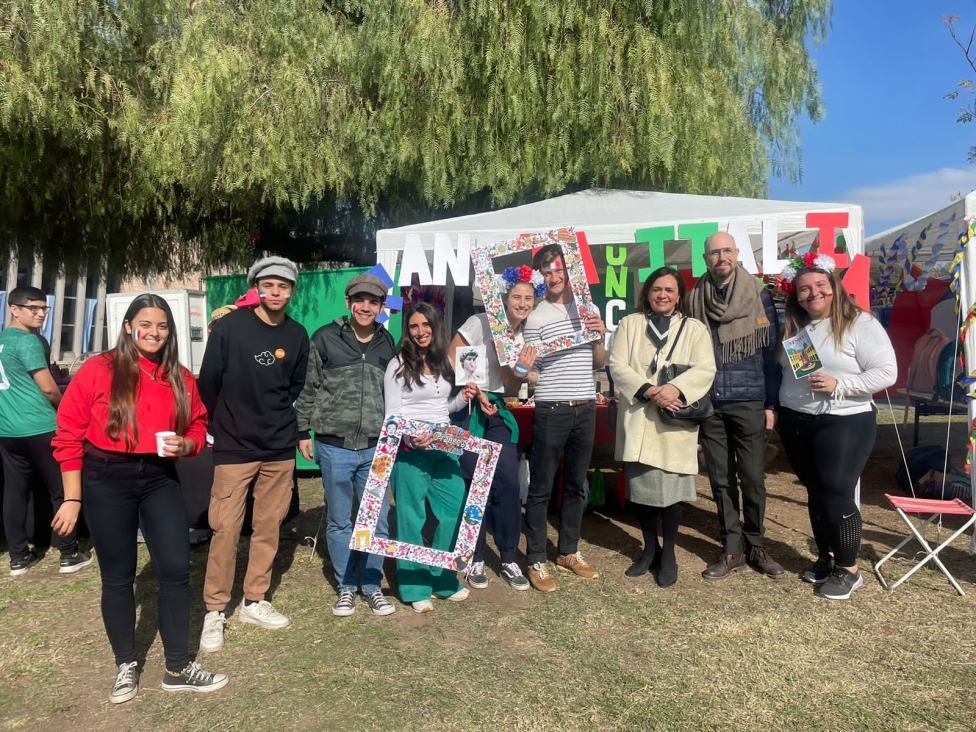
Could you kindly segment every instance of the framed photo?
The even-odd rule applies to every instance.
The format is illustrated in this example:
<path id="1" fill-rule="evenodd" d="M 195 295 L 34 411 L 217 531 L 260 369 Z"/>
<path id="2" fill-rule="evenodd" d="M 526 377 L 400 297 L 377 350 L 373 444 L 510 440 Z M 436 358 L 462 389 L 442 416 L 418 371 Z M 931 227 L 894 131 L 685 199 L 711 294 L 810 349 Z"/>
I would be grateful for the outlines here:
<path id="1" fill-rule="evenodd" d="M 459 387 L 471 382 L 483 388 L 488 387 L 487 368 L 487 349 L 485 345 L 467 346 L 456 348 L 455 363 L 455 382 Z"/>
<path id="2" fill-rule="evenodd" d="M 387 416 L 380 434 L 353 530 L 350 548 L 383 556 L 466 572 L 470 572 L 470 563 L 481 527 L 489 492 L 501 450 L 500 444 L 472 436 L 469 432 L 449 424 L 433 424 L 416 420 L 408 420 L 398 416 Z M 477 453 L 478 460 L 468 494 L 456 543 L 453 551 L 440 550 L 374 537 L 375 531 L 400 443 L 405 435 L 418 436 L 431 433 L 435 436 L 430 448 L 458 454 L 467 451 Z"/>
<path id="3" fill-rule="evenodd" d="M 557 243 L 561 247 L 568 280 L 573 292 L 575 303 L 581 319 L 594 309 L 574 228 L 570 227 L 533 234 L 525 234 L 507 241 L 481 244 L 476 244 L 472 252 L 475 280 L 481 292 L 495 346 L 501 365 L 513 365 L 517 360 L 520 348 L 516 346 L 510 332 L 500 289 L 496 280 L 493 263 L 496 258 Z M 531 344 L 537 348 L 540 355 L 600 340 L 600 334 L 581 327 L 575 334 Z"/>

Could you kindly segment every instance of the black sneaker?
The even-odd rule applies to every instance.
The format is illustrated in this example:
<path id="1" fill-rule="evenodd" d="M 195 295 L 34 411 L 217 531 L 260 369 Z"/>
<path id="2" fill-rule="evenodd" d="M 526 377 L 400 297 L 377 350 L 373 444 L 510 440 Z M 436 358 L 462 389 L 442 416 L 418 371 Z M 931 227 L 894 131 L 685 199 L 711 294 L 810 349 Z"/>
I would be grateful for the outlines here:
<path id="1" fill-rule="evenodd" d="M 340 590 L 338 598 L 332 608 L 333 615 L 339 617 L 347 617 L 355 614 L 355 604 L 356 596 L 354 591 L 348 590 Z"/>
<path id="2" fill-rule="evenodd" d="M 136 661 L 128 663 L 119 664 L 117 678 L 110 693 L 110 702 L 115 704 L 127 702 L 136 696 L 139 686 L 139 673 Z"/>
<path id="3" fill-rule="evenodd" d="M 29 550 L 26 554 L 18 558 L 11 557 L 10 568 L 10 576 L 18 576 L 24 574 L 39 561 L 39 557 L 33 550 Z"/>
<path id="4" fill-rule="evenodd" d="M 864 581 L 859 571 L 851 573 L 842 568 L 835 568 L 827 579 L 821 586 L 819 590 L 820 596 L 831 600 L 846 600 L 857 590 L 863 586 Z"/>
<path id="5" fill-rule="evenodd" d="M 168 671 L 164 672 L 162 684 L 162 689 L 168 691 L 182 691 L 186 690 L 203 693 L 208 693 L 222 688 L 228 684 L 229 679 L 227 675 L 211 673 L 202 669 L 198 663 L 192 662 L 177 676 Z"/>
<path id="6" fill-rule="evenodd" d="M 59 573 L 64 574 L 72 574 L 92 564 L 94 559 L 90 553 L 78 550 L 72 554 L 61 554 Z"/>
<path id="7" fill-rule="evenodd" d="M 381 590 L 377 590 L 371 593 L 363 595 L 365 601 L 374 615 L 383 616 L 392 614 L 396 611 L 396 607 L 384 596 Z"/>
<path id="8" fill-rule="evenodd" d="M 513 589 L 517 591 L 524 591 L 530 589 L 531 586 L 529 580 L 525 577 L 517 563 L 513 562 L 509 563 L 503 563 L 500 575 L 503 580 Z"/>
<path id="9" fill-rule="evenodd" d="M 834 567 L 834 563 L 832 558 L 825 558 L 827 559 L 818 558 L 815 563 L 801 574 L 801 580 L 805 582 L 819 585 L 825 583 L 829 577 Z"/>
<path id="10" fill-rule="evenodd" d="M 467 582 L 472 588 L 479 589 L 487 588 L 489 584 L 489 580 L 485 572 L 485 563 L 481 561 L 479 562 L 473 562 L 471 566 L 471 570 L 467 578 Z"/>

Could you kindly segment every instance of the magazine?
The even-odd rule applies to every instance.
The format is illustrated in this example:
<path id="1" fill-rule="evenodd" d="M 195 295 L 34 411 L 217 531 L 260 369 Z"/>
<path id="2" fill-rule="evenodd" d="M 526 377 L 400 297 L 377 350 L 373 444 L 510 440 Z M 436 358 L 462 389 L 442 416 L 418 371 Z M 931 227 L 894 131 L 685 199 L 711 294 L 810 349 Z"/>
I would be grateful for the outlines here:
<path id="1" fill-rule="evenodd" d="M 797 335 L 782 342 L 796 379 L 805 378 L 824 367 L 821 361 L 807 331 L 803 330 Z"/>

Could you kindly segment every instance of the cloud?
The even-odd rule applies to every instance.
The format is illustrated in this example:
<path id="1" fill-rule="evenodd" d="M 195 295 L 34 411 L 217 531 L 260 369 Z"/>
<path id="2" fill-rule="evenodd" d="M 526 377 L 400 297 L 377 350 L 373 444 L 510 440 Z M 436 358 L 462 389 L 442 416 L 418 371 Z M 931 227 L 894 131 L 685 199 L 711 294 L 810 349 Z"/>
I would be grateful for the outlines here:
<path id="1" fill-rule="evenodd" d="M 943 168 L 934 172 L 919 174 L 898 179 L 882 185 L 856 187 L 845 192 L 839 197 L 840 201 L 862 205 L 866 221 L 891 220 L 898 222 L 907 222 L 946 207 L 952 203 L 950 196 L 961 194 L 964 196 L 976 188 L 976 167 L 969 169 Z"/>

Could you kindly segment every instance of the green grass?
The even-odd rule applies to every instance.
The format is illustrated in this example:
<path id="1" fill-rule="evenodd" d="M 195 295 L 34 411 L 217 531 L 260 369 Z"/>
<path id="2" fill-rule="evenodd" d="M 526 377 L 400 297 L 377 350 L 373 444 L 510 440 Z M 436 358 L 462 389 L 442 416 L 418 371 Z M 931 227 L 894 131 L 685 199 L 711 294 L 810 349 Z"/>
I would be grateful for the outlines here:
<path id="1" fill-rule="evenodd" d="M 871 574 L 871 558 L 884 554 L 903 532 L 880 494 L 891 489 L 899 457 L 890 425 L 881 425 L 878 449 L 865 475 L 863 568 L 867 585 L 846 604 L 818 600 L 796 575 L 812 557 L 803 493 L 782 457 L 770 473 L 767 527 L 771 551 L 787 568 L 787 577 L 777 583 L 750 571 L 718 583 L 707 583 L 698 574 L 717 547 L 715 519 L 705 480 L 699 477 L 699 500 L 687 509 L 679 540 L 679 583 L 662 591 L 647 577 L 631 580 L 622 576 L 631 559 L 618 549 L 638 546 L 631 517 L 612 508 L 585 518 L 583 551 L 602 574 L 592 583 L 558 574 L 556 594 L 513 593 L 498 579 L 464 603 L 435 602 L 435 612 L 421 617 L 402 604 L 391 618 L 373 618 L 361 603 L 355 616 L 336 620 L 329 611 L 336 594 L 323 575 L 323 559 L 295 541 L 283 541 L 279 563 L 288 566 L 271 599 L 294 620 L 290 628 L 271 632 L 230 620 L 223 652 L 202 657 L 205 667 L 232 675 L 227 689 L 212 695 L 170 695 L 159 690 L 163 655 L 157 638 L 149 645 L 141 692 L 132 702 L 114 708 L 106 699 L 115 672 L 100 617 L 97 572 L 87 570 L 69 578 L 59 576 L 52 555 L 24 578 L 0 577 L 0 730 L 264 730 L 268 729 L 457 730 L 970 730 L 976 725 L 971 699 L 976 677 L 973 599 L 957 597 L 939 572 L 926 569 L 892 594 L 883 590 Z M 318 523 L 321 490 L 317 480 L 302 480 L 303 508 L 295 535 L 308 535 Z M 976 590 L 976 564 L 961 541 L 942 556 L 967 590 Z M 206 548 L 192 553 L 194 604 L 191 648 L 195 648 L 203 612 L 200 596 Z M 136 595 L 151 631 L 155 608 L 155 581 L 141 573 Z M 909 558 L 890 563 L 895 574 L 908 570 Z M 140 570 L 149 561 L 142 548 Z"/>

